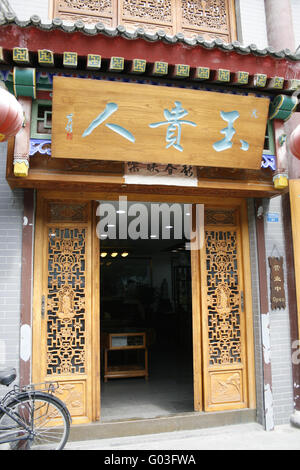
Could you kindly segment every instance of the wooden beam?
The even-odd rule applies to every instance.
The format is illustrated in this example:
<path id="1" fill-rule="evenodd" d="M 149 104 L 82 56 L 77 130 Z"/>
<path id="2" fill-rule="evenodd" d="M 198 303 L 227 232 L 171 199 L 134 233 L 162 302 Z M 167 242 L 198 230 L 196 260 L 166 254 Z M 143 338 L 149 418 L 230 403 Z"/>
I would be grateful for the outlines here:
<path id="1" fill-rule="evenodd" d="M 192 290 L 192 313 L 193 335 L 193 374 L 194 396 L 194 410 L 198 412 L 203 411 L 203 397 L 202 395 L 203 385 L 202 376 L 203 378 L 202 361 L 202 349 L 201 345 L 202 339 L 201 316 L 201 291 L 200 287 L 201 283 L 200 274 L 200 255 L 199 250 L 190 250 L 191 260 L 191 268 Z M 195 204 L 192 207 L 192 230 L 199 238 L 201 227 L 196 227 L 196 214 L 197 208 Z"/>
<path id="2" fill-rule="evenodd" d="M 20 386 L 24 386 L 29 384 L 31 380 L 30 373 L 31 355 L 32 343 L 31 345 L 32 331 L 31 315 L 32 311 L 32 292 L 33 270 L 33 247 L 34 225 L 34 189 L 24 189 L 24 207 L 22 233 L 22 254 L 21 277 L 21 304 L 20 327 Z"/>
<path id="3" fill-rule="evenodd" d="M 255 201 L 256 232 L 257 244 L 257 253 L 259 276 L 259 292 L 260 308 L 261 322 L 262 344 L 263 371 L 264 391 L 264 407 L 265 429 L 269 431 L 274 429 L 273 401 L 272 382 L 272 375 L 270 351 L 270 323 L 268 291 L 265 240 L 264 217 L 262 216 L 257 217 L 258 209 L 263 207 L 263 201 L 260 199 Z"/>
<path id="4" fill-rule="evenodd" d="M 117 175 L 104 175 L 90 174 L 86 175 L 72 174 L 68 175 L 54 172 L 40 172 L 30 171 L 28 177 L 20 179 L 13 176 L 7 176 L 7 180 L 11 188 L 31 188 L 49 190 L 57 189 L 58 190 L 99 192 L 114 192 L 119 194 L 130 193 L 141 193 L 143 192 L 151 194 L 155 193 L 180 195 L 190 195 L 201 196 L 205 195 L 212 196 L 241 197 L 265 197 L 269 198 L 282 193 L 274 188 L 272 184 L 262 182 L 248 181 L 230 181 L 206 179 L 207 180 L 199 180 L 198 187 L 188 187 L 149 185 L 150 186 L 138 185 L 131 185 L 125 184 L 123 176 Z"/>

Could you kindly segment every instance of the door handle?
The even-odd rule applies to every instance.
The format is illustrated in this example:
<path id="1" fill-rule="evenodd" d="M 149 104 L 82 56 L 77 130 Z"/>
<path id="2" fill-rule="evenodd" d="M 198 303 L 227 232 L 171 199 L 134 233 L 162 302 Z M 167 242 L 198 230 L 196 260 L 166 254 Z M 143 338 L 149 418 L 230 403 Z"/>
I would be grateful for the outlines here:
<path id="1" fill-rule="evenodd" d="M 41 316 L 43 320 L 45 316 L 45 295 L 42 295 L 41 302 Z"/>

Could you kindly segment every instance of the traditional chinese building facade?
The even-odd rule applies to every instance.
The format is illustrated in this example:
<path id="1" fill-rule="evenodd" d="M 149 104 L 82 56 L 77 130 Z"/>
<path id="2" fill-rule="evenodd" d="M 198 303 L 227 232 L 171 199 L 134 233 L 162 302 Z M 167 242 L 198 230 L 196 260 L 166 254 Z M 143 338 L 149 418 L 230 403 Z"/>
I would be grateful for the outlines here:
<path id="1" fill-rule="evenodd" d="M 231 422 L 256 420 L 270 430 L 277 424 L 298 420 L 299 404 L 298 323 L 298 194 L 299 160 L 290 152 L 290 136 L 299 123 L 298 92 L 300 85 L 300 56 L 295 51 L 291 2 L 266 1 L 264 7 L 269 48 L 243 44 L 240 36 L 247 33 L 242 12 L 243 3 L 229 0 L 209 1 L 140 2 L 126 1 L 81 2 L 73 1 L 49 2 L 49 22 L 34 15 L 27 20 L 19 19 L 4 1 L 0 23 L 0 80 L 4 87 L 17 98 L 24 111 L 24 126 L 18 134 L 1 145 L 3 170 L 3 221 L 0 231 L 7 252 L 3 254 L 3 335 L 0 339 L 0 363 L 18 366 L 21 383 L 58 380 L 60 397 L 67 402 L 75 425 L 100 421 L 99 433 L 118 433 L 110 422 L 127 418 L 153 418 L 142 432 L 137 419 L 127 433 L 163 431 L 161 415 L 168 418 L 169 430 L 174 429 L 180 412 L 194 412 L 180 417 L 182 428 Z M 157 234 L 148 220 L 163 204 L 173 210 L 168 222 L 158 221 Z M 176 212 L 200 243 L 195 247 L 187 232 L 176 236 Z M 169 376 L 168 395 L 160 412 L 154 407 L 156 394 L 160 396 Z M 119 405 L 126 402 L 127 386 L 135 398 L 132 416 Z M 147 406 L 137 411 L 138 392 L 142 387 Z M 174 230 L 172 241 L 163 242 L 159 233 Z M 20 313 L 11 314 L 14 296 L 20 304 Z M 178 378 L 188 376 L 189 388 L 184 388 Z M 284 3 L 284 14 L 275 16 L 280 4 Z M 125 225 L 121 225 L 122 214 L 128 214 Z M 23 257 L 14 256 L 19 245 Z M 108 413 L 111 408 L 118 409 L 116 416 Z M 107 218 L 105 232 L 101 220 Z"/>

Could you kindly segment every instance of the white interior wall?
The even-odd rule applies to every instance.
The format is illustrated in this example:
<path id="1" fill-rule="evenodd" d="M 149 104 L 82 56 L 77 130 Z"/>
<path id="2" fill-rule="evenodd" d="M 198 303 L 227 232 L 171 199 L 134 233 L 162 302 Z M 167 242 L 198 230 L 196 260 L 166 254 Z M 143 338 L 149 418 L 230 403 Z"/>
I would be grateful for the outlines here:
<path id="1" fill-rule="evenodd" d="M 295 48 L 297 49 L 300 44 L 300 0 L 291 0 L 292 13 L 294 30 L 295 42 Z"/>
<path id="2" fill-rule="evenodd" d="M 254 44 L 260 48 L 264 48 L 268 46 L 266 23 L 265 9 L 264 4 L 264 0 L 238 0 L 239 4 L 240 18 L 237 20 L 240 21 L 241 36 L 242 36 L 239 40 L 246 46 L 252 44 Z"/>
<path id="3" fill-rule="evenodd" d="M 38 15 L 43 22 L 48 21 L 49 7 L 49 0 L 9 0 L 11 6 L 14 11 L 19 19 L 22 20 L 30 18 L 33 15 Z"/>

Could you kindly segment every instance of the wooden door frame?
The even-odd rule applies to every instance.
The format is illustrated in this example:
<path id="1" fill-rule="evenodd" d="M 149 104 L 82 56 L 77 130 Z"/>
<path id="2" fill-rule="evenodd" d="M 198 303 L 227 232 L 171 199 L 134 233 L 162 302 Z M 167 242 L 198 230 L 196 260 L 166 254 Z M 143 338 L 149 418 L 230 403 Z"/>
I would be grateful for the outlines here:
<path id="1" fill-rule="evenodd" d="M 40 356 L 41 328 L 41 306 L 42 286 L 40 280 L 42 275 L 43 243 L 43 200 L 50 199 L 92 201 L 92 210 L 94 215 L 92 219 L 92 251 L 93 275 L 91 280 L 92 284 L 92 335 L 91 340 L 93 351 L 100 351 L 100 281 L 99 256 L 100 244 L 96 234 L 96 205 L 98 200 L 117 200 L 120 195 L 127 196 L 128 201 L 182 203 L 212 205 L 211 206 L 237 208 L 240 213 L 241 246 L 244 280 L 251 279 L 249 234 L 248 229 L 248 213 L 246 200 L 241 198 L 230 198 L 222 199 L 214 197 L 193 196 L 183 195 L 178 196 L 161 194 L 158 188 L 156 193 L 129 193 L 85 192 L 37 191 L 36 225 L 35 227 L 33 312 L 33 346 L 32 355 L 33 359 Z M 203 411 L 202 355 L 201 350 L 202 337 L 201 330 L 201 300 L 200 277 L 200 260 L 196 251 L 191 253 L 192 291 L 192 317 L 193 329 L 194 407 L 195 411 Z M 254 349 L 253 319 L 252 312 L 252 291 L 250 282 L 244 282 L 244 300 L 246 336 L 247 377 L 248 407 L 252 409 L 256 407 Z M 92 354 L 92 421 L 100 420 L 100 359 L 99 354 Z M 34 381 L 39 381 L 40 375 L 40 367 L 38 361 L 32 361 L 32 377 Z"/>

